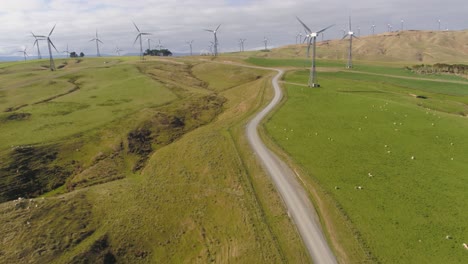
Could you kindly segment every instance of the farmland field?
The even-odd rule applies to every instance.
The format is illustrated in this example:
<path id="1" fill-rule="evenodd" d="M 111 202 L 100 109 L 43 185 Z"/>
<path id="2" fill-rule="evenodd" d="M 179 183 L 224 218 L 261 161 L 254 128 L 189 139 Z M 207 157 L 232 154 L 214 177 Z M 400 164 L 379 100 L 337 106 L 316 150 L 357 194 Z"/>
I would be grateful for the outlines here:
<path id="1" fill-rule="evenodd" d="M 287 155 L 304 171 L 306 183 L 322 191 L 324 195 L 334 201 L 332 206 L 340 212 L 336 217 L 342 219 L 360 245 L 367 253 L 370 260 L 386 263 L 463 263 L 466 258 L 466 251 L 462 245 L 468 238 L 467 211 L 468 140 L 466 136 L 468 129 L 468 84 L 445 82 L 444 76 L 436 81 L 398 78 L 408 74 L 400 74 L 397 70 L 389 71 L 394 77 L 355 73 L 344 70 L 318 73 L 321 88 L 312 89 L 300 84 L 307 84 L 308 70 L 298 70 L 289 71 L 283 78 L 287 100 L 265 124 L 265 130 Z M 385 66 L 372 70 L 372 66 L 366 66 L 364 70 L 356 66 L 356 70 L 385 73 Z M 270 59 L 262 59 L 261 64 L 266 66 Z M 295 66 L 300 62 L 289 62 Z M 276 67 L 281 63 L 272 62 Z"/>

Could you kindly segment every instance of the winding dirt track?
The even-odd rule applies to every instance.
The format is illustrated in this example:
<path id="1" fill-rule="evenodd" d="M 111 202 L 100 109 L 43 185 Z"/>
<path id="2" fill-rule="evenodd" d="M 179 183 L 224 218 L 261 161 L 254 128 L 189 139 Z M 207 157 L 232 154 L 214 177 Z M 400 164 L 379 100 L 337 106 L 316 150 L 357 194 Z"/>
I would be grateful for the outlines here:
<path id="1" fill-rule="evenodd" d="M 304 189 L 299 183 L 297 178 L 292 170 L 272 152 L 267 148 L 260 138 L 258 133 L 257 128 L 261 121 L 280 101 L 283 96 L 278 81 L 284 72 L 279 69 L 256 67 L 251 67 L 260 69 L 275 70 L 279 73 L 273 78 L 272 83 L 275 93 L 273 100 L 247 124 L 246 133 L 249 142 L 257 157 L 262 163 L 264 167 L 272 179 L 286 206 L 289 214 L 295 224 L 314 263 L 338 263 L 327 242 L 323 234 L 317 214 Z"/>

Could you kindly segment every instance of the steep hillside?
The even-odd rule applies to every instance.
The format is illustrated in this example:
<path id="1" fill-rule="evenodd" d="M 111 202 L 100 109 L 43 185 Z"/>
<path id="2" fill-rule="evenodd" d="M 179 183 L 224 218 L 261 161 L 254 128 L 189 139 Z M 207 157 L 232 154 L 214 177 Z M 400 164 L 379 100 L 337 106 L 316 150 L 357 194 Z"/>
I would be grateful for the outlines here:
<path id="1" fill-rule="evenodd" d="M 441 62 L 458 63 L 468 62 L 468 30 L 462 31 L 413 31 L 391 32 L 384 33 L 372 36 L 363 36 L 353 42 L 353 57 L 358 60 L 381 61 L 396 61 L 422 63 L 434 63 Z M 331 41 L 317 42 L 317 57 L 325 59 L 346 59 L 349 41 L 345 40 L 329 40 Z M 255 56 L 270 57 L 306 57 L 307 44 L 291 45 L 272 50 L 271 52 L 256 52 Z"/>

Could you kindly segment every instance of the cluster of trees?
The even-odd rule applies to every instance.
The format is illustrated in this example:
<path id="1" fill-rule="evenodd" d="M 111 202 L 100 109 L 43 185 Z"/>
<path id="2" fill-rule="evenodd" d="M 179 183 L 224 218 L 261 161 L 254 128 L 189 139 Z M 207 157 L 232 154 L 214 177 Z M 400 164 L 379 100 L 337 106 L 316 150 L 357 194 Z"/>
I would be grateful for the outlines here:
<path id="1" fill-rule="evenodd" d="M 426 64 L 416 65 L 412 66 L 411 68 L 407 67 L 407 69 L 420 74 L 431 74 L 444 73 L 462 75 L 468 75 L 468 65 L 460 64 L 453 64 L 436 63 L 438 64 L 430 65 L 424 65 Z"/>
<path id="2" fill-rule="evenodd" d="M 70 57 L 72 58 L 83 57 L 86 55 L 82 52 L 80 52 L 79 56 L 77 53 L 73 51 L 73 52 L 70 53 Z"/>
<path id="3" fill-rule="evenodd" d="M 144 56 L 172 56 L 172 52 L 167 49 L 157 49 L 151 50 L 147 49 L 144 53 Z"/>

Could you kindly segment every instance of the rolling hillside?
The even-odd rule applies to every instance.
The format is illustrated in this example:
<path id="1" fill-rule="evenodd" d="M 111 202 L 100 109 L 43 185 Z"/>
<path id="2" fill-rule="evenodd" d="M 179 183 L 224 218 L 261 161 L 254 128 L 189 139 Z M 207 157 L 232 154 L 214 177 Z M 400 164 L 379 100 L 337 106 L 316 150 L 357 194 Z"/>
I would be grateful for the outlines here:
<path id="1" fill-rule="evenodd" d="M 413 31 L 391 32 L 384 33 L 372 36 L 363 36 L 353 42 L 353 58 L 357 60 L 406 62 L 425 63 L 436 63 L 440 62 L 455 63 L 468 63 L 468 30 L 461 31 Z M 345 59 L 347 56 L 347 51 L 349 43 L 347 40 L 329 40 L 331 41 L 317 42 L 317 57 L 324 59 Z M 305 57 L 307 44 L 291 45 L 272 50 L 271 52 L 256 52 L 256 56 L 267 57 Z"/>

